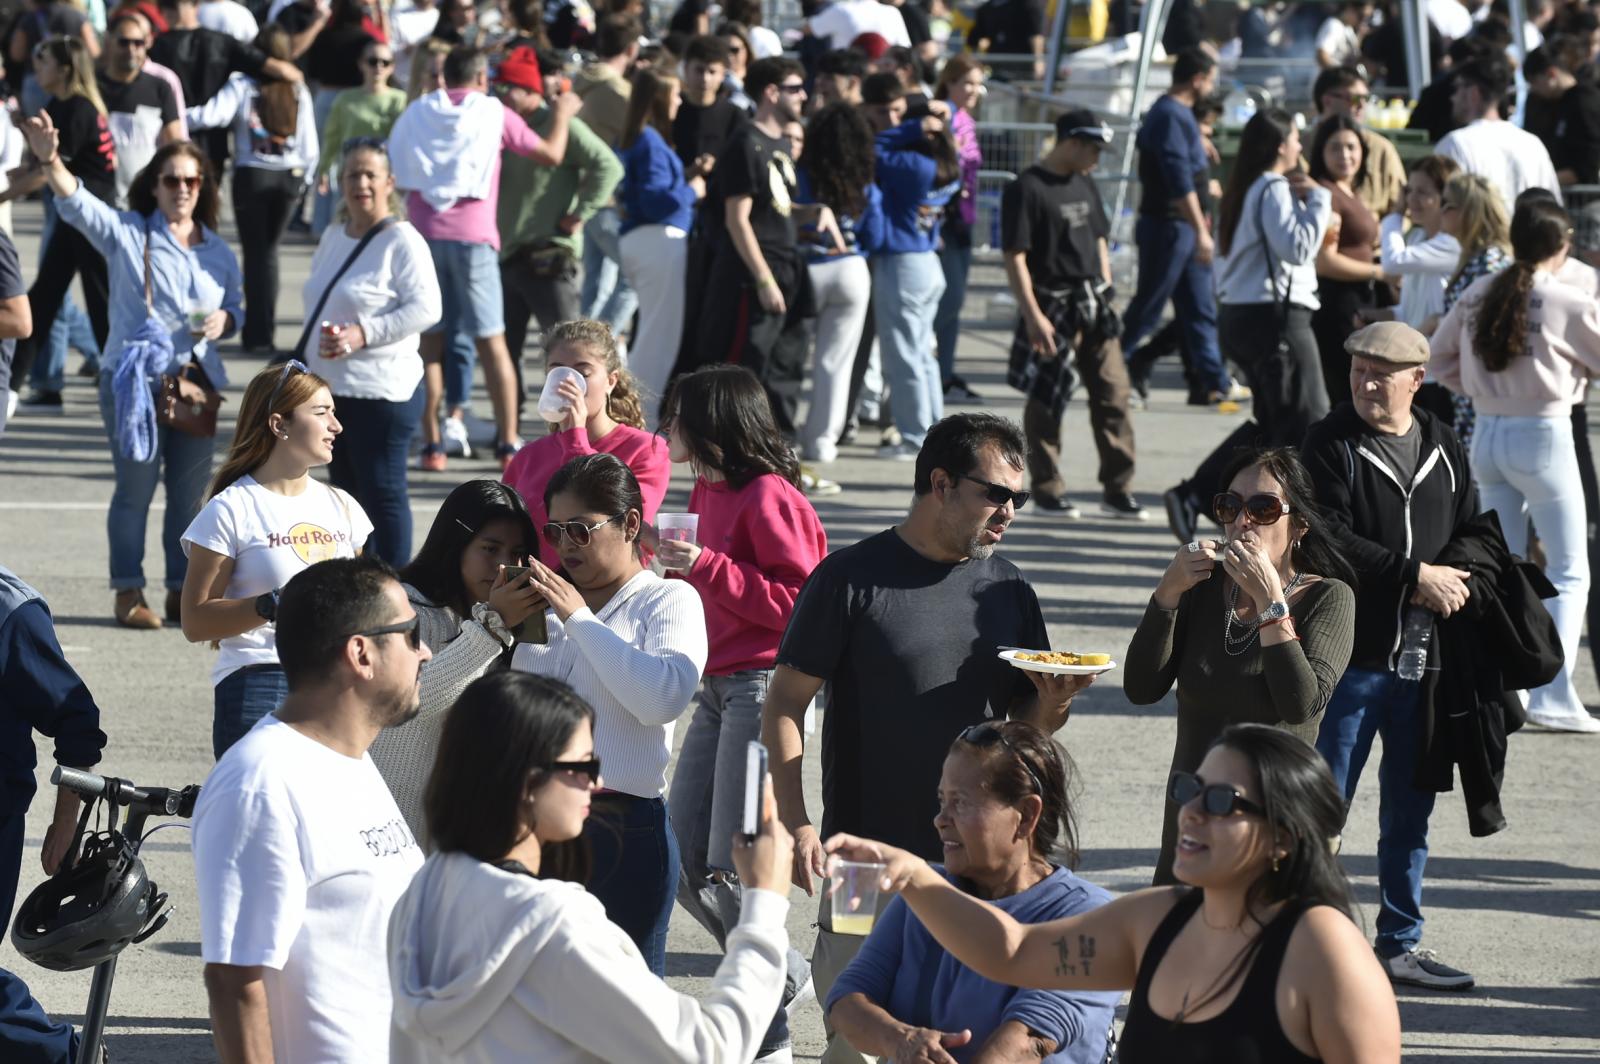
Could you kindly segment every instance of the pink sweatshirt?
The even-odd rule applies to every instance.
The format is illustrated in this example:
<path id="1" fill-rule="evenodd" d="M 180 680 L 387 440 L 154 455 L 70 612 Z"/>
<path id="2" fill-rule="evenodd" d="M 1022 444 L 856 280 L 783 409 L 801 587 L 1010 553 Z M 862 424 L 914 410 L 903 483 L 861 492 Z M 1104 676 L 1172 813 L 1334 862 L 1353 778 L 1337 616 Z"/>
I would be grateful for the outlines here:
<path id="1" fill-rule="evenodd" d="M 542 531 L 548 515 L 544 503 L 544 492 L 552 476 L 567 462 L 576 457 L 602 452 L 612 454 L 625 463 L 638 480 L 644 502 L 644 521 L 653 522 L 666 493 L 671 467 L 667 444 L 660 436 L 622 424 L 591 445 L 586 428 L 581 425 L 573 429 L 554 433 L 522 447 L 504 473 L 503 482 L 517 490 L 524 500 L 540 535 L 539 555 L 542 561 L 553 568 L 560 568 L 559 554 L 543 539 Z"/>
<path id="2" fill-rule="evenodd" d="M 1499 274 L 1484 277 L 1470 286 L 1442 321 L 1431 339 L 1430 374 L 1447 388 L 1470 398 L 1479 414 L 1524 417 L 1569 417 L 1572 406 L 1581 400 L 1589 377 L 1600 374 L 1600 312 L 1590 294 L 1540 270 L 1535 276 L 1527 313 L 1528 340 L 1525 353 L 1499 372 L 1490 372 L 1473 350 L 1473 330 L 1485 291 Z"/>
<path id="3" fill-rule="evenodd" d="M 700 592 L 705 612 L 709 649 L 705 675 L 727 675 L 743 670 L 773 668 L 780 641 L 803 583 L 827 552 L 826 533 L 808 498 L 780 476 L 766 473 L 736 491 L 726 482 L 710 483 L 700 477 L 692 490 L 688 510 L 700 515 L 698 538 L 703 548 L 693 567 L 682 576 Z"/>

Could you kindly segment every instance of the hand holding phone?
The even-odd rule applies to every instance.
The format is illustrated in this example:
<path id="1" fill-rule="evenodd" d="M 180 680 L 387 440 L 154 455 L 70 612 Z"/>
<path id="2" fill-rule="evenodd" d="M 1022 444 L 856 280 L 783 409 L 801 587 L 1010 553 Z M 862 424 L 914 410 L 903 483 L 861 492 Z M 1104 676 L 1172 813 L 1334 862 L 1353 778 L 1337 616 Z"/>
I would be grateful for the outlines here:
<path id="1" fill-rule="evenodd" d="M 508 624 L 517 643 L 544 644 L 548 642 L 548 633 L 544 613 L 544 600 L 535 594 L 536 601 L 530 611 L 516 624 Z M 529 593 L 528 576 L 531 569 L 526 565 L 502 566 L 504 587 L 515 592 Z"/>
<path id="2" fill-rule="evenodd" d="M 747 744 L 746 757 L 746 772 L 743 793 L 743 805 L 741 823 L 741 833 L 747 843 L 753 842 L 760 831 L 762 811 L 763 787 L 768 770 L 768 751 L 760 741 L 752 740 Z"/>

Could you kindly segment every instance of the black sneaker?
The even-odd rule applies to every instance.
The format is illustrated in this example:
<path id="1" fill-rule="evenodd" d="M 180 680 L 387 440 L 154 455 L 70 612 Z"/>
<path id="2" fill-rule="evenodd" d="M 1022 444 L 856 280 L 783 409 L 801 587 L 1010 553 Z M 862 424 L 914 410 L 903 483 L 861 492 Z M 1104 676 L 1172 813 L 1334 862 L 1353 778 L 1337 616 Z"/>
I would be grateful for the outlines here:
<path id="1" fill-rule="evenodd" d="M 1392 983 L 1416 986 L 1432 989 L 1465 991 L 1472 989 L 1475 984 L 1474 978 L 1469 974 L 1446 965 L 1439 961 L 1434 951 L 1427 949 L 1415 949 L 1387 958 L 1379 956 L 1379 960 Z"/>
<path id="2" fill-rule="evenodd" d="M 858 432 L 858 422 L 853 418 L 848 420 L 837 441 L 838 445 L 850 445 L 856 443 Z"/>
<path id="3" fill-rule="evenodd" d="M 1040 510 L 1052 515 L 1072 519 L 1080 517 L 1081 513 L 1077 506 L 1065 497 L 1040 492 L 1033 495 L 1032 502 Z"/>
<path id="4" fill-rule="evenodd" d="M 64 413 L 64 400 L 61 392 L 57 391 L 36 390 L 20 401 L 19 410 L 25 413 L 51 415 L 59 415 Z"/>
<path id="5" fill-rule="evenodd" d="M 1150 389 L 1150 377 L 1152 369 L 1152 360 L 1146 355 L 1144 347 L 1131 354 L 1127 361 L 1127 368 L 1132 391 L 1142 399 L 1148 401 Z"/>
<path id="6" fill-rule="evenodd" d="M 965 380 L 957 376 L 952 378 L 944 386 L 944 401 L 951 404 L 978 403 L 983 402 L 983 397 L 969 386 Z"/>
<path id="7" fill-rule="evenodd" d="M 1146 521 L 1149 516 L 1131 493 L 1107 491 L 1103 497 L 1100 508 L 1102 514 L 1121 520 Z"/>
<path id="8" fill-rule="evenodd" d="M 1181 543 L 1195 541 L 1201 509 L 1184 485 L 1180 485 L 1164 492 L 1162 497 L 1170 530 Z"/>

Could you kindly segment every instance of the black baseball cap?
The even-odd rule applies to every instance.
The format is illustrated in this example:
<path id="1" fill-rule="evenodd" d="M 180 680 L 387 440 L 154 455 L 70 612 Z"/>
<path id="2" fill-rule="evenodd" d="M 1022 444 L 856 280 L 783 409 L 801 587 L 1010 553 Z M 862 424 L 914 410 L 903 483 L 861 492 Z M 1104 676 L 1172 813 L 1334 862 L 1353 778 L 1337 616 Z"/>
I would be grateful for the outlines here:
<path id="1" fill-rule="evenodd" d="M 1110 143 L 1113 138 L 1113 132 L 1109 126 L 1100 119 L 1090 110 L 1081 108 L 1068 111 L 1060 115 L 1055 122 L 1057 138 L 1077 138 L 1093 141 L 1103 145 Z"/>

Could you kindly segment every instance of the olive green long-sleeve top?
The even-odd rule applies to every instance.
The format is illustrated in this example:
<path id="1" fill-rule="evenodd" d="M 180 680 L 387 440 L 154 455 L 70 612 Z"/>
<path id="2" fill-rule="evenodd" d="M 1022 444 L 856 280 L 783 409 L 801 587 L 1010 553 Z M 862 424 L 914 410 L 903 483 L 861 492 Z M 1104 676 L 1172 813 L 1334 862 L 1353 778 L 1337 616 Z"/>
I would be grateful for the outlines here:
<path id="1" fill-rule="evenodd" d="M 567 148 L 562 163 L 552 168 L 508 151 L 504 152 L 497 213 L 502 262 L 526 247 L 547 244 L 565 246 L 576 259 L 583 255 L 583 229 L 568 235 L 558 230 L 558 221 L 568 213 L 586 222 L 598 209 L 608 203 L 624 172 L 618 156 L 578 117 L 569 120 Z M 552 125 L 553 113 L 547 105 L 527 120 L 531 130 L 543 137 Z"/>

